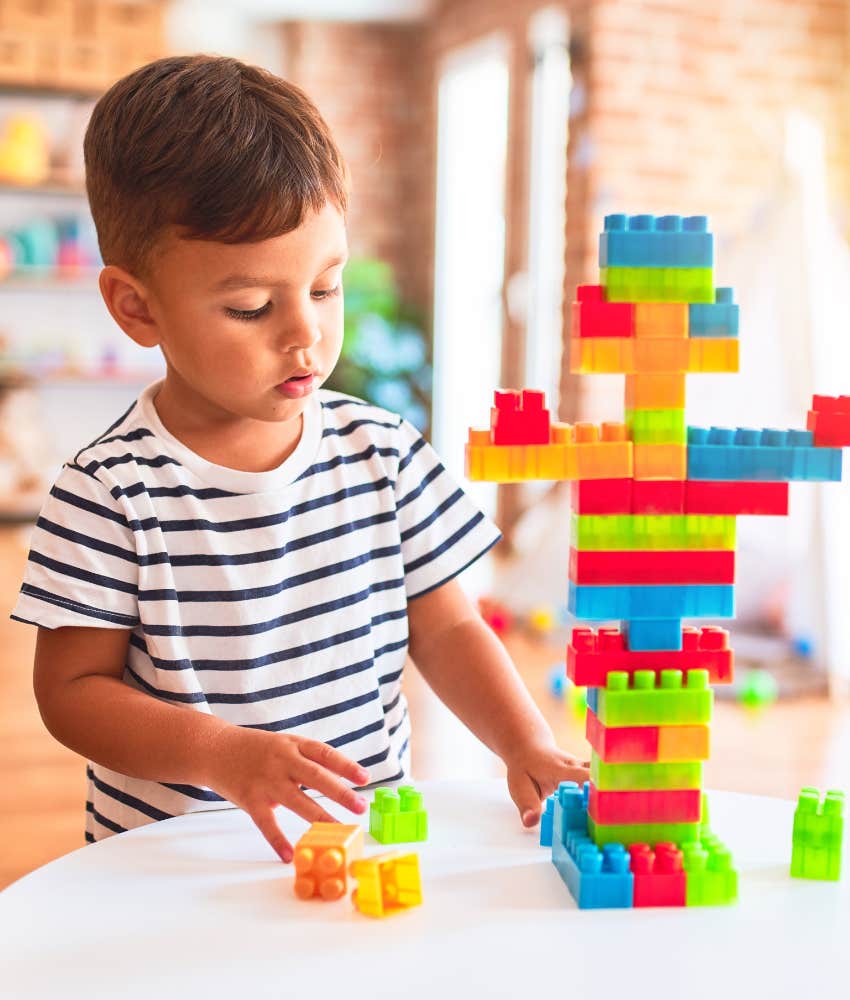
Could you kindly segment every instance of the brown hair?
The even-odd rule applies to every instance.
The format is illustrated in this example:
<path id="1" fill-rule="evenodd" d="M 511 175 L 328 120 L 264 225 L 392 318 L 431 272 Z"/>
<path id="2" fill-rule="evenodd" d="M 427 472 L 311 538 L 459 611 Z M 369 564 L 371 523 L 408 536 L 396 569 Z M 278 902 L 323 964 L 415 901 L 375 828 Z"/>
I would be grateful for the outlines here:
<path id="1" fill-rule="evenodd" d="M 115 263 L 137 273 L 143 273 L 157 239 L 168 225 L 180 226 L 181 236 L 231 243 L 260 241 L 297 229 L 309 208 L 318 211 L 329 200 L 345 213 L 349 197 L 346 166 L 325 122 L 305 92 L 269 72 L 231 58 L 193 55 L 160 59 L 137 70 L 115 83 L 96 103 L 84 140 L 87 191 L 104 263 Z"/>

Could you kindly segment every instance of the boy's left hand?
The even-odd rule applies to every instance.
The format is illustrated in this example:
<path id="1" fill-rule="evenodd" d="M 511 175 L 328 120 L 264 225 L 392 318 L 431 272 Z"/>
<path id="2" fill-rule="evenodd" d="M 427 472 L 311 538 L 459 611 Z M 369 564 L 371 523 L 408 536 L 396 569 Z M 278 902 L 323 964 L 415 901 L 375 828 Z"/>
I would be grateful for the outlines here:
<path id="1" fill-rule="evenodd" d="M 542 810 L 542 801 L 556 790 L 561 781 L 575 781 L 580 784 L 589 779 L 589 762 L 581 762 L 575 757 L 557 747 L 554 743 L 530 744 L 506 761 L 508 787 L 511 797 L 518 809 L 524 827 L 532 827 L 539 821 Z"/>

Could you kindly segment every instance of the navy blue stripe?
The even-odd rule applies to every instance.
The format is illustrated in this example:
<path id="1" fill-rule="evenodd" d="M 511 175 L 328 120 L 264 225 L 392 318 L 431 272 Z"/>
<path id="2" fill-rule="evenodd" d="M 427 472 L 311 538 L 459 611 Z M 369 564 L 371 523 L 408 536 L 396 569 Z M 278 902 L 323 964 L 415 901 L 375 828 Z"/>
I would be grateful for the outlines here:
<path id="1" fill-rule="evenodd" d="M 363 694 L 332 705 L 326 706 L 286 719 L 275 722 L 259 724 L 252 724 L 246 727 L 266 731 L 280 732 L 346 712 L 363 706 L 380 697 L 377 688 Z"/>
<path id="2" fill-rule="evenodd" d="M 130 616 L 123 613 L 94 608 L 66 597 L 60 597 L 25 582 L 20 590 L 22 594 L 55 606 L 65 609 L 102 621 L 109 621 L 121 626 L 132 627 L 138 624 L 138 617 Z M 28 624 L 39 624 L 25 619 L 17 619 Z"/>
<path id="3" fill-rule="evenodd" d="M 435 560 L 455 545 L 464 537 L 478 524 L 483 521 L 484 516 L 479 510 L 464 524 L 438 546 L 428 551 L 418 558 L 404 565 L 408 575 Z"/>
<path id="4" fill-rule="evenodd" d="M 93 834 L 89 831 L 85 831 L 84 836 L 87 844 L 95 843 L 96 842 Z"/>
<path id="5" fill-rule="evenodd" d="M 403 666 L 389 674 L 379 676 L 378 683 L 381 686 L 397 681 L 401 676 L 403 672 Z"/>
<path id="6" fill-rule="evenodd" d="M 367 418 L 353 420 L 342 428 L 326 427 L 323 431 L 323 438 L 331 436 L 347 436 L 357 429 L 364 426 L 373 426 L 390 429 L 396 429 L 398 426 L 397 422 L 385 422 Z"/>
<path id="7" fill-rule="evenodd" d="M 398 469 L 399 476 L 400 475 L 418 452 L 424 447 L 426 443 L 423 437 L 420 436 L 414 443 L 403 459 L 399 462 Z"/>
<path id="8" fill-rule="evenodd" d="M 137 566 L 139 560 L 135 549 L 130 550 L 70 529 L 56 523 L 40 515 L 35 525 L 45 532 L 79 545 L 132 563 Z M 146 560 L 164 561 L 155 557 L 142 557 Z M 167 562 L 167 553 L 155 554 L 164 557 Z"/>
<path id="9" fill-rule="evenodd" d="M 356 397 L 348 396 L 341 398 L 321 401 L 323 409 L 335 409 L 346 405 L 350 405 L 364 407 L 371 407 L 375 405 Z"/>
<path id="10" fill-rule="evenodd" d="M 103 432 L 100 436 L 78 451 L 74 458 L 75 462 L 81 453 L 98 444 L 104 437 L 108 435 L 114 430 L 121 425 L 137 406 L 138 400 L 134 400 L 122 416 L 121 416 Z"/>
<path id="11" fill-rule="evenodd" d="M 408 594 L 408 601 L 421 597 L 437 589 L 457 576 L 485 554 L 502 538 L 500 533 L 493 541 L 475 554 L 466 562 L 438 581 L 419 591 Z"/>
<path id="12" fill-rule="evenodd" d="M 383 762 L 388 758 L 390 751 L 389 745 L 384 750 L 369 757 L 365 758 L 357 762 L 364 768 L 368 768 Z M 381 784 L 386 784 L 390 782 L 398 780 L 404 776 L 402 771 L 389 778 L 382 779 Z"/>
<path id="13" fill-rule="evenodd" d="M 136 584 L 120 580 L 101 574 L 93 573 L 47 557 L 35 549 L 31 549 L 28 557 L 30 561 L 60 574 L 100 587 L 135 596 L 139 593 Z"/>
<path id="14" fill-rule="evenodd" d="M 82 510 L 92 513 L 121 525 L 126 528 L 129 524 L 123 515 L 111 509 L 58 487 L 54 485 L 50 492 L 53 497 L 60 501 Z M 106 487 L 100 481 L 95 480 L 107 493 Z"/>
<path id="15" fill-rule="evenodd" d="M 161 820 L 173 818 L 171 814 L 167 813 L 136 797 L 115 788 L 105 782 L 92 772 L 91 780 L 96 788 L 104 795 L 155 820 Z"/>
<path id="16" fill-rule="evenodd" d="M 139 466 L 156 469 L 169 465 L 181 467 L 181 463 L 169 455 L 160 455 L 149 457 L 127 452 L 122 455 L 112 456 L 99 461 L 93 460 L 83 467 L 76 462 L 68 464 L 72 467 L 93 477 L 101 469 L 109 470 L 115 467 L 132 463 Z"/>
<path id="17" fill-rule="evenodd" d="M 401 690 L 399 689 L 394 699 L 390 702 L 382 706 L 385 715 L 393 711 L 393 709 L 397 707 L 401 698 L 402 694 Z"/>
<path id="18" fill-rule="evenodd" d="M 445 471 L 441 463 L 438 462 L 420 481 L 419 484 L 402 498 L 397 501 L 396 505 L 397 509 L 400 509 L 420 496 L 429 487 L 431 483 Z"/>
<path id="19" fill-rule="evenodd" d="M 338 749 L 339 747 L 343 746 L 379 731 L 384 727 L 384 720 L 381 718 L 359 729 L 325 741 L 331 746 Z"/>
<path id="20" fill-rule="evenodd" d="M 400 534 L 402 542 L 405 542 L 431 525 L 464 496 L 462 491 L 459 487 L 453 494 L 445 499 L 432 513 L 412 527 L 408 528 Z"/>
<path id="21" fill-rule="evenodd" d="M 95 809 L 93 804 L 87 803 L 87 812 L 88 810 L 99 825 L 103 826 L 115 833 L 126 833 L 127 829 L 121 826 L 115 822 L 109 819 Z M 88 806 L 91 805 L 90 810 Z"/>
<path id="22" fill-rule="evenodd" d="M 146 438 L 152 438 L 156 435 L 147 427 L 140 427 L 122 434 L 110 435 L 110 431 L 107 431 L 105 436 L 99 439 L 88 447 L 100 446 L 117 442 L 124 442 L 126 443 L 137 442 Z M 78 462 L 81 451 L 75 457 L 75 461 Z M 111 429 L 115 429 L 116 425 Z"/>
<path id="23" fill-rule="evenodd" d="M 140 675 L 128 662 L 124 668 L 141 690 L 155 698 L 177 704 L 192 705 L 202 704 L 206 702 L 206 694 L 202 691 L 193 691 L 187 692 L 166 690 L 153 685 Z"/>
<path id="24" fill-rule="evenodd" d="M 340 466 L 360 462 L 364 462 L 376 455 L 383 457 L 398 457 L 398 449 L 393 447 L 380 447 L 371 443 L 364 451 L 343 455 L 337 455 L 328 460 L 315 463 L 306 469 L 298 478 L 296 482 L 322 472 L 330 471 Z"/>
<path id="25" fill-rule="evenodd" d="M 182 784 L 176 784 L 161 782 L 160 784 L 164 787 L 196 800 L 206 802 L 226 802 L 227 800 L 213 791 L 190 785 Z"/>
<path id="26" fill-rule="evenodd" d="M 388 735 L 390 738 L 395 735 L 405 722 L 408 718 L 409 714 L 406 707 L 401 717 L 397 723 L 393 726 L 388 729 Z"/>
<path id="27" fill-rule="evenodd" d="M 244 496 L 243 494 L 211 487 L 196 489 L 184 484 L 168 487 L 164 486 L 160 487 L 149 486 L 142 481 L 129 486 L 123 487 L 116 486 L 111 489 L 111 494 L 116 500 L 122 497 L 132 498 L 140 494 L 146 494 L 152 498 L 179 498 L 190 496 L 201 500 L 220 499 Z"/>

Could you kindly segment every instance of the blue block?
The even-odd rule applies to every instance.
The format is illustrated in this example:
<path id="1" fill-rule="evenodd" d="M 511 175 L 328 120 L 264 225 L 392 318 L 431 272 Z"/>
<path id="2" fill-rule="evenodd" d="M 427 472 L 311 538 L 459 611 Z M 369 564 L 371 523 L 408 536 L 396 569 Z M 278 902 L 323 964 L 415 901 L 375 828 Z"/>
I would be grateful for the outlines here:
<path id="1" fill-rule="evenodd" d="M 634 877 L 629 870 L 630 858 L 623 844 L 608 844 L 600 851 L 587 836 L 586 794 L 582 795 L 574 783 L 561 783 L 554 803 L 552 857 L 553 863 L 580 909 L 609 908 L 632 908 Z M 576 827 L 570 827 L 570 821 L 576 821 L 575 807 L 581 805 L 583 822 Z"/>
<path id="2" fill-rule="evenodd" d="M 588 687 L 586 693 L 586 699 L 587 707 L 596 714 L 598 714 L 599 689 L 595 687 Z"/>
<path id="3" fill-rule="evenodd" d="M 540 846 L 551 847 L 552 841 L 555 795 L 549 795 L 545 801 L 545 807 L 540 822 Z"/>
<path id="4" fill-rule="evenodd" d="M 599 253 L 600 268 L 615 267 L 673 267 L 708 268 L 713 266 L 713 235 L 707 231 L 707 218 L 703 216 L 682 217 L 677 215 L 658 216 L 646 215 L 629 216 L 618 214 L 604 217 L 604 231 L 600 234 Z"/>
<path id="5" fill-rule="evenodd" d="M 739 336 L 739 306 L 733 302 L 733 288 L 715 288 L 715 303 L 690 303 L 689 308 L 689 321 L 688 336 L 698 338 L 730 338 Z"/>
<path id="6" fill-rule="evenodd" d="M 571 613 L 578 618 L 590 621 L 604 621 L 646 619 L 657 619 L 672 615 L 682 618 L 734 617 L 734 585 L 576 585 L 570 581 L 568 596 L 568 606 Z"/>
<path id="7" fill-rule="evenodd" d="M 680 651 L 682 647 L 682 629 L 681 620 L 677 618 L 671 619 L 641 619 L 625 622 L 625 629 L 627 648 L 632 651 Z"/>
<path id="8" fill-rule="evenodd" d="M 688 427 L 688 478 L 700 480 L 755 481 L 840 481 L 842 473 L 842 454 L 839 448 L 815 447 L 812 432 L 801 430 L 706 428 Z"/>

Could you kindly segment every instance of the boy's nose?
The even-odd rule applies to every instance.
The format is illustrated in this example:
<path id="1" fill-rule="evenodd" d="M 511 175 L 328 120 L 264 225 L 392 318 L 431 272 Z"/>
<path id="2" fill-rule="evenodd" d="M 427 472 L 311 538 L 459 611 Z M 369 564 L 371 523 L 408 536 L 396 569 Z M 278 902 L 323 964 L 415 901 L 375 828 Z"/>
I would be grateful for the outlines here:
<path id="1" fill-rule="evenodd" d="M 304 349 L 314 346 L 321 338 L 321 332 L 315 320 L 307 316 L 292 317 L 281 332 L 281 345 L 284 350 L 293 350 Z"/>

